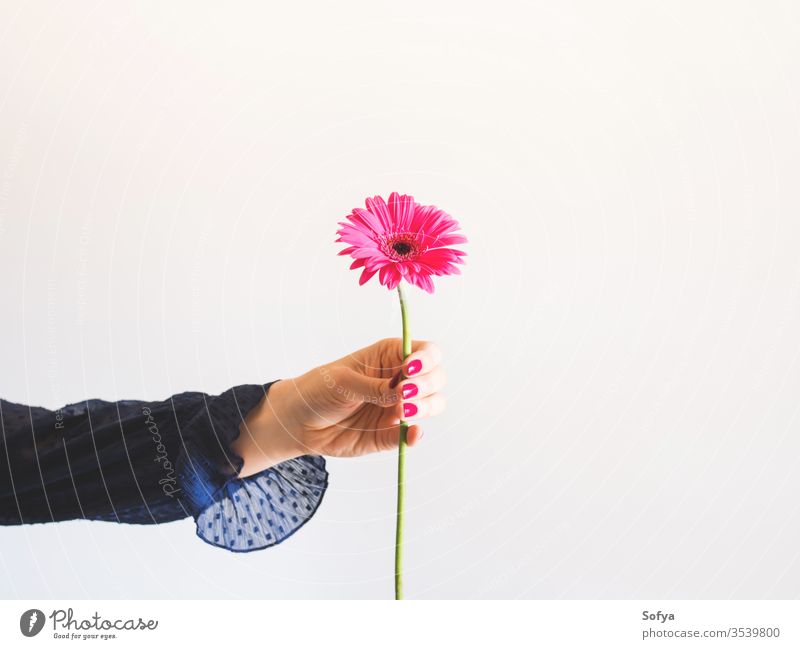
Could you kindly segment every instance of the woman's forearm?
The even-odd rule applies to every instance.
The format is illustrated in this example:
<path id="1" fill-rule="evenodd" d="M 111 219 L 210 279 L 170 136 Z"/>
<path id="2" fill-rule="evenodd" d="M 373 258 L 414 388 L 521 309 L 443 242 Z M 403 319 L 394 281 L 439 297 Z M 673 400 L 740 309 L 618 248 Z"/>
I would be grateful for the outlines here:
<path id="1" fill-rule="evenodd" d="M 238 476 L 241 478 L 253 475 L 287 460 L 309 453 L 303 446 L 287 417 L 276 405 L 286 401 L 288 391 L 293 389 L 290 381 L 278 381 L 271 385 L 267 394 L 242 422 L 239 429 L 240 434 L 232 443 L 230 448 L 245 461 Z"/>

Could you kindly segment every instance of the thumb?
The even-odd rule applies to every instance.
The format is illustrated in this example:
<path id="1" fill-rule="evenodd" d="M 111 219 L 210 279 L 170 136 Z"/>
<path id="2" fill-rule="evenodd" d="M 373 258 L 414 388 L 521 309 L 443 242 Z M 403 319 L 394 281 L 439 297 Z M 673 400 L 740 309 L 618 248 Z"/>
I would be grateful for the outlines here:
<path id="1" fill-rule="evenodd" d="M 347 391 L 356 399 L 386 408 L 397 404 L 398 396 L 395 388 L 390 387 L 391 379 L 373 378 L 360 373 L 350 368 L 346 368 L 342 373 L 341 379 Z"/>

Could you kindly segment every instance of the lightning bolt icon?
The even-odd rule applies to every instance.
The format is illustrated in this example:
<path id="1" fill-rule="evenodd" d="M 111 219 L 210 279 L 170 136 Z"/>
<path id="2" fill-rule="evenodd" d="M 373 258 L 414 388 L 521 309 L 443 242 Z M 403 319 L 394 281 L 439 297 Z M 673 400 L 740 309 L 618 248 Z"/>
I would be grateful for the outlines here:
<path id="1" fill-rule="evenodd" d="M 29 622 L 29 630 L 30 632 L 33 628 L 36 622 L 38 617 L 37 612 L 33 611 L 31 614 Z"/>

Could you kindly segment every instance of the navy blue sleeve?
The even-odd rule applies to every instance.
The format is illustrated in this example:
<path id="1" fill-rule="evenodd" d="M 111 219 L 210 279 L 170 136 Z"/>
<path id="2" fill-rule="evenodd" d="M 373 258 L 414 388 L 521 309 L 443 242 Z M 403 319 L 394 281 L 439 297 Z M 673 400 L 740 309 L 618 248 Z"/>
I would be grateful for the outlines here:
<path id="1" fill-rule="evenodd" d="M 237 478 L 244 461 L 230 449 L 243 419 L 266 395 L 270 384 L 237 386 L 217 396 L 188 391 L 158 402 L 89 400 L 52 410 L 0 400 L 0 524 L 11 525 L 82 519 L 139 524 L 163 523 L 192 516 L 196 522 L 198 536 L 210 544 L 234 551 L 256 550 L 280 543 L 307 522 L 318 508 L 327 487 L 328 477 L 323 457 L 308 455 L 284 462 L 252 476 Z"/>
<path id="2" fill-rule="evenodd" d="M 236 478 L 244 461 L 231 450 L 231 444 L 239 435 L 239 424 L 264 396 L 268 386 L 245 385 L 237 387 L 209 400 L 190 424 L 190 432 L 177 459 L 177 475 L 189 508 L 197 523 L 197 534 L 207 543 L 235 551 L 251 551 L 275 545 L 292 535 L 312 517 L 322 500 L 328 481 L 324 458 L 320 456 L 306 455 L 279 464 L 246 478 Z"/>

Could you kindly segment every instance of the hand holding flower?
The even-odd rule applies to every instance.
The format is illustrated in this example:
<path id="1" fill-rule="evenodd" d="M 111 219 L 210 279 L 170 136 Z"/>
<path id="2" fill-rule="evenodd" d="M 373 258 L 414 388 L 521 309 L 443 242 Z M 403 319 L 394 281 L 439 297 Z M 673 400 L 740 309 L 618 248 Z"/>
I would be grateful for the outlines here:
<path id="1" fill-rule="evenodd" d="M 268 394 L 246 419 L 232 449 L 245 460 L 240 477 L 251 475 L 283 461 L 306 454 L 351 457 L 397 448 L 400 440 L 400 419 L 409 419 L 415 422 L 440 413 L 445 407 L 445 399 L 440 393 L 446 379 L 441 363 L 441 352 L 437 346 L 429 342 L 417 341 L 412 344 L 412 354 L 403 361 L 402 340 L 396 338 L 382 340 L 333 362 L 317 367 L 296 378 L 279 381 L 271 386 Z M 412 423 L 407 430 L 407 445 L 413 446 L 423 437 L 419 424 Z"/>

